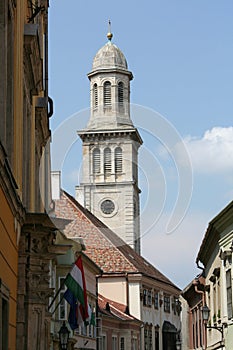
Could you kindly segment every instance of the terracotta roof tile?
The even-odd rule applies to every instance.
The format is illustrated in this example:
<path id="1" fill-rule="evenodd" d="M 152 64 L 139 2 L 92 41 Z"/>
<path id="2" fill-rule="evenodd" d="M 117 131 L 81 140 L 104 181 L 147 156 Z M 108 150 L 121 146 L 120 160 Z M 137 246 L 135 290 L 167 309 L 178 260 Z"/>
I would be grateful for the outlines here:
<path id="1" fill-rule="evenodd" d="M 98 305 L 100 312 L 106 315 L 110 316 L 114 316 L 122 320 L 135 320 L 141 323 L 141 321 L 130 315 L 126 312 L 127 308 L 126 309 L 126 305 L 121 304 L 111 300 L 101 295 L 99 295 L 98 298 Z M 108 307 L 106 307 L 107 305 L 108 303 Z"/>
<path id="2" fill-rule="evenodd" d="M 72 220 L 63 231 L 69 238 L 76 237 L 82 237 L 86 248 L 85 254 L 97 264 L 102 269 L 104 273 L 121 273 L 125 272 L 130 273 L 140 273 L 174 287 L 179 291 L 179 288 L 175 286 L 172 282 L 152 265 L 136 252 L 112 231 L 89 211 L 82 206 L 71 195 L 64 191 L 61 191 L 61 196 L 60 200 L 55 200 L 55 213 L 56 217 Z"/>

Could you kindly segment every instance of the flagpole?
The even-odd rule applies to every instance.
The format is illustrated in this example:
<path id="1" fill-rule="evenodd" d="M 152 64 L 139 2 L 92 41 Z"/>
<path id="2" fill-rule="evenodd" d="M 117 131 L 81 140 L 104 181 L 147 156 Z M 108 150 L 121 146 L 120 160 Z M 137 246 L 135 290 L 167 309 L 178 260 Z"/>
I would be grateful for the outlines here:
<path id="1" fill-rule="evenodd" d="M 63 288 L 66 281 L 67 277 L 69 273 L 68 273 L 66 277 L 62 283 L 60 287 L 57 291 L 49 306 L 48 307 L 48 311 L 49 311 L 54 302 L 61 290 Z M 77 254 L 76 255 L 76 259 L 72 266 L 71 271 L 73 270 L 75 263 L 80 255 L 82 254 L 79 253 Z M 55 311 L 62 300 L 63 298 L 61 300 L 56 307 Z"/>
<path id="2" fill-rule="evenodd" d="M 52 313 L 52 316 L 54 314 L 58 307 L 61 303 L 64 297 L 64 295 L 63 293 L 62 297 L 56 306 Z"/>
<path id="3" fill-rule="evenodd" d="M 60 288 L 58 289 L 49 306 L 48 307 L 48 311 L 49 311 L 55 300 L 59 294 L 62 288 L 63 288 L 67 278 L 67 275 L 66 277 L 61 284 Z M 61 301 L 60 301 L 58 305 L 59 305 Z"/>

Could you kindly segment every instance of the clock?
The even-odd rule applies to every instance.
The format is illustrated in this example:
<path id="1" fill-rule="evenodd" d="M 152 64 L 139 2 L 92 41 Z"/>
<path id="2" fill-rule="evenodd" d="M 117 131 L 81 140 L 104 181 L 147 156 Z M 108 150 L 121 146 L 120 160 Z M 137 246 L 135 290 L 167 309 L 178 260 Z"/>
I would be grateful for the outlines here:
<path id="1" fill-rule="evenodd" d="M 101 210 L 105 215 L 109 215 L 112 214 L 115 209 L 115 205 L 113 201 L 109 199 L 107 199 L 102 202 L 100 208 L 101 206 Z"/>

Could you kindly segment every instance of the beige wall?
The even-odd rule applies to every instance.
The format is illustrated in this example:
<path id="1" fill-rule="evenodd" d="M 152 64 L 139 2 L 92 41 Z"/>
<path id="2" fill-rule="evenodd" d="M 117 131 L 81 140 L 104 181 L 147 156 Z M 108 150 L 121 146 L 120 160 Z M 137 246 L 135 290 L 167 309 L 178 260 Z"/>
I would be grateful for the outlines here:
<path id="1" fill-rule="evenodd" d="M 120 303 L 124 305 L 127 305 L 127 293 L 126 291 L 127 285 L 125 277 L 113 278 L 115 277 L 111 278 L 99 278 L 98 281 L 98 288 L 99 294 L 100 294 L 111 300 L 113 300 Z"/>

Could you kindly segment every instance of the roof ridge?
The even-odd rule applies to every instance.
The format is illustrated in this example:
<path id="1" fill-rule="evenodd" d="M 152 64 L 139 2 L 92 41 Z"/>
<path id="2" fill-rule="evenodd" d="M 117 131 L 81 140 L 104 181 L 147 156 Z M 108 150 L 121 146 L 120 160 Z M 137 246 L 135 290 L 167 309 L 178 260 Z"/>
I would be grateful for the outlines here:
<path id="1" fill-rule="evenodd" d="M 138 273 L 168 285 L 178 290 L 181 290 L 153 265 L 147 260 L 142 256 L 135 251 L 132 247 L 127 244 L 113 231 L 87 209 L 82 206 L 74 197 L 65 191 L 66 190 L 61 189 L 61 192 L 67 199 L 71 203 L 74 210 L 79 210 L 82 214 L 88 220 L 89 224 L 93 225 L 96 229 L 98 233 L 102 236 L 104 240 L 110 244 L 109 248 L 112 249 L 115 255 L 115 258 L 119 257 L 119 262 L 115 270 L 115 265 L 109 265 L 109 261 L 105 259 L 106 260 L 99 262 L 95 262 L 106 274 L 111 273 Z M 92 259 L 96 255 L 96 251 L 91 251 L 90 258 Z M 103 252 L 106 247 L 103 246 L 102 251 Z"/>

